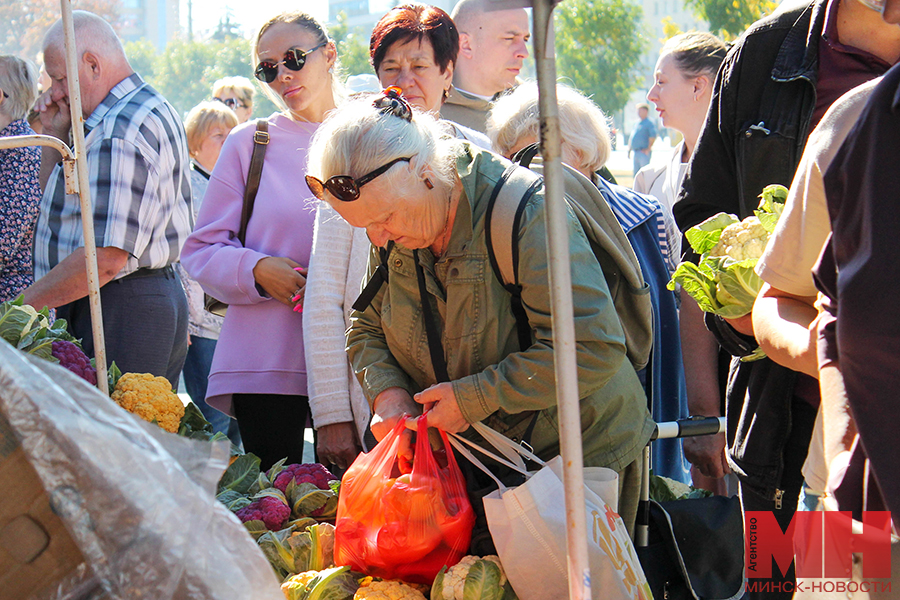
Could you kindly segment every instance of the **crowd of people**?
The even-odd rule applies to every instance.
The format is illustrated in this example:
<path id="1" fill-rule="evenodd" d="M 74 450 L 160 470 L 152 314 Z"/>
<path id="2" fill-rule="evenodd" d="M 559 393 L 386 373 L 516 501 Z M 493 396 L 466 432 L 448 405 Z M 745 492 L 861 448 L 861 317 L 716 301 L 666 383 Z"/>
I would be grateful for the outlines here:
<path id="1" fill-rule="evenodd" d="M 281 459 L 302 463 L 304 432 L 313 427 L 317 460 L 340 472 L 405 418 L 427 412 L 429 426 L 466 435 L 471 423 L 483 422 L 548 459 L 559 453 L 543 189 L 530 189 L 515 218 L 515 283 L 500 278 L 489 233 L 492 202 L 517 162 L 540 164 L 538 86 L 519 79 L 531 32 L 525 9 L 491 11 L 486 0 L 460 0 L 451 14 L 431 5 L 403 4 L 388 11 L 371 32 L 370 59 L 382 93 L 351 92 L 346 88 L 336 45 L 318 20 L 301 12 L 284 12 L 265 22 L 252 42 L 254 85 L 244 77 L 225 78 L 184 118 L 131 68 L 115 30 L 99 16 L 76 10 L 74 22 L 107 354 L 124 371 L 149 372 L 179 381 L 216 429 L 270 465 Z M 772 511 L 785 529 L 796 511 L 831 506 L 846 510 L 898 510 L 900 497 L 891 473 L 899 452 L 887 425 L 900 338 L 890 293 L 895 252 L 891 246 L 900 152 L 900 0 L 790 0 L 728 45 L 707 32 L 679 34 L 663 45 L 648 96 L 664 126 L 682 135 L 670 158 L 650 162 L 656 130 L 643 103 L 629 146 L 634 158 L 634 189 L 620 187 L 605 165 L 612 151 L 608 118 L 590 98 L 562 84 L 557 89 L 566 190 L 602 196 L 643 279 L 653 337 L 644 360 L 637 360 L 626 316 L 617 312 L 621 282 L 597 253 L 574 211 L 567 211 L 584 462 L 619 472 L 619 512 L 629 529 L 636 523 L 642 453 L 657 422 L 698 415 L 727 417 L 727 434 L 653 443 L 654 472 L 724 495 L 739 494 L 743 509 Z M 93 354 L 80 209 L 77 197 L 66 194 L 60 157 L 53 148 L 0 150 L 0 298 L 53 309 Z M 665 287 L 679 261 L 694 258 L 681 233 L 719 212 L 750 216 L 764 187 L 775 182 L 791 188 L 786 208 L 756 270 L 765 282 L 750 315 L 728 320 L 702 311 L 693 299 Z M 0 56 L 0 137 L 33 133 L 26 116 L 32 109 L 42 132 L 69 143 L 71 127 L 62 23 L 56 22 L 43 39 L 43 66 L 51 84 L 39 95 L 35 66 L 15 56 Z M 266 94 L 280 109 L 268 117 L 252 119 L 255 92 Z M 777 592 L 749 592 L 749 597 L 791 597 L 792 586 Z M 228 305 L 224 317 L 207 310 L 211 298 Z M 740 361 L 761 347 L 763 360 Z M 793 583 L 793 568 L 774 580 Z"/>

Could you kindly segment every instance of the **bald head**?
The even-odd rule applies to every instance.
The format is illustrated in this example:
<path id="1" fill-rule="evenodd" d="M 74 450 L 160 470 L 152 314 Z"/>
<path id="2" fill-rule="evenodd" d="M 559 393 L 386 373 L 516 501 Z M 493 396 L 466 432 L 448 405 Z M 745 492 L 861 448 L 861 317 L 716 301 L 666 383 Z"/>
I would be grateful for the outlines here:
<path id="1" fill-rule="evenodd" d="M 133 73 L 127 59 L 121 42 L 112 27 L 102 18 L 92 13 L 76 9 L 72 14 L 75 33 L 76 57 L 78 65 L 78 77 L 84 116 L 87 118 L 117 84 Z M 68 96 L 68 87 L 65 54 L 65 33 L 62 21 L 58 19 L 45 34 L 43 46 L 45 70 L 51 79 L 51 94 L 55 101 Z"/>
<path id="2" fill-rule="evenodd" d="M 528 54 L 527 43 L 530 37 L 528 13 L 523 8 L 496 10 L 497 6 L 506 4 L 495 0 L 460 0 L 453 9 L 452 16 L 460 35 L 460 49 L 454 74 L 454 84 L 457 88 L 481 96 L 491 96 L 515 85 L 517 77 Z"/>
<path id="3" fill-rule="evenodd" d="M 108 22 L 93 13 L 81 10 L 76 10 L 72 13 L 78 54 L 90 51 L 102 56 L 108 61 L 122 61 L 127 62 L 122 44 L 117 35 Z M 65 40 L 63 23 L 61 19 L 55 22 L 45 34 L 43 46 L 45 52 L 49 47 L 63 52 Z"/>

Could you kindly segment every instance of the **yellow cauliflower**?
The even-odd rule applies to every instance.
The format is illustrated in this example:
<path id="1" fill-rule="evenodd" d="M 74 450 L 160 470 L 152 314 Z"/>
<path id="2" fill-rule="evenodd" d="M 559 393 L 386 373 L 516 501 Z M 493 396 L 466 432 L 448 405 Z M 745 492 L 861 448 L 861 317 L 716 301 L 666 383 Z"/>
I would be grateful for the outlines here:
<path id="1" fill-rule="evenodd" d="M 739 222 L 731 224 L 723 229 L 718 242 L 714 248 L 709 252 L 709 256 L 728 256 L 738 261 L 757 258 L 761 257 L 766 245 L 768 233 L 757 216 L 750 216 Z"/>
<path id="2" fill-rule="evenodd" d="M 425 595 L 421 592 L 407 584 L 396 580 L 384 581 L 377 581 L 370 577 L 367 577 L 360 580 L 360 587 L 354 595 L 353 600 L 426 600 Z"/>
<path id="3" fill-rule="evenodd" d="M 147 373 L 126 373 L 121 376 L 110 396 L 118 405 L 146 421 L 155 422 L 163 429 L 173 433 L 177 432 L 182 418 L 185 412 L 184 405 L 178 396 L 173 392 L 170 382 L 164 377 L 157 377 Z"/>
<path id="4" fill-rule="evenodd" d="M 303 596 L 307 591 L 307 587 L 312 579 L 313 579 L 319 574 L 318 571 L 309 571 L 293 575 L 284 581 L 281 586 L 281 590 L 285 596 L 286 600 L 297 600 Z"/>

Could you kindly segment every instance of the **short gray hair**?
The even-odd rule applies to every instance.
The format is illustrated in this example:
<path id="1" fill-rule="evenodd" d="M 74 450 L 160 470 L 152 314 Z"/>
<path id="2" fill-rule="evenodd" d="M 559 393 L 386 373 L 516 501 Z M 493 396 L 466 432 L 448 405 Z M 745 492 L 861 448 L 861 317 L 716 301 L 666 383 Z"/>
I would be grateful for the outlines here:
<path id="1" fill-rule="evenodd" d="M 595 172 L 605 164 L 612 152 L 608 120 L 599 107 L 591 100 L 572 88 L 558 83 L 557 96 L 563 161 L 580 170 Z M 540 131 L 537 84 L 527 83 L 519 86 L 512 92 L 500 98 L 494 103 L 487 120 L 487 132 L 495 151 L 508 157 L 510 152 L 523 137 L 532 136 L 539 139 Z"/>
<path id="2" fill-rule="evenodd" d="M 127 60 L 122 42 L 109 23 L 99 16 L 84 10 L 73 10 L 72 15 L 76 41 L 76 47 L 79 61 L 84 52 L 90 51 L 110 61 L 119 62 L 127 64 Z M 61 19 L 55 22 L 46 33 L 43 42 L 44 50 L 52 47 L 64 52 L 65 36 L 63 24 Z"/>
<path id="3" fill-rule="evenodd" d="M 30 62 L 11 55 L 0 55 L 0 89 L 9 96 L 0 103 L 0 112 L 15 120 L 23 119 L 36 100 L 38 92 L 38 79 L 36 67 Z"/>
<path id="4" fill-rule="evenodd" d="M 462 152 L 461 142 L 446 135 L 439 122 L 427 113 L 413 109 L 413 119 L 409 121 L 375 107 L 373 103 L 382 94 L 367 94 L 346 102 L 332 112 L 318 128 L 310 147 L 307 169 L 307 173 L 323 181 L 335 175 L 347 175 L 357 178 L 397 158 L 404 157 L 417 157 L 419 173 L 427 164 L 436 183 L 449 188 L 453 183 L 456 159 Z M 405 171 L 392 169 L 383 176 L 399 189 L 405 188 L 409 178 L 402 180 L 398 174 Z"/>

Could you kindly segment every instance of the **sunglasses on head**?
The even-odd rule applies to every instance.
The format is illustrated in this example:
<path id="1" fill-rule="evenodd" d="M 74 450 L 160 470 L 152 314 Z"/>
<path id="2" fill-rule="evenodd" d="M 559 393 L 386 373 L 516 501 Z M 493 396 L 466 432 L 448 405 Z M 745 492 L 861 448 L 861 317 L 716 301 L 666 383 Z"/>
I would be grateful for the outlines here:
<path id="1" fill-rule="evenodd" d="M 322 42 L 313 48 L 307 51 L 297 48 L 293 48 L 287 51 L 282 61 L 277 62 L 263 61 L 259 63 L 254 72 L 254 76 L 258 79 L 266 83 L 272 83 L 278 77 L 278 67 L 283 64 L 288 69 L 294 71 L 299 71 L 303 69 L 308 55 L 325 46 L 328 40 Z"/>
<path id="2" fill-rule="evenodd" d="M 228 98 L 224 99 L 216 97 L 214 100 L 224 104 L 233 110 L 235 110 L 238 108 L 245 108 L 248 106 L 245 104 L 240 102 L 236 99 L 232 98 Z"/>
<path id="3" fill-rule="evenodd" d="M 357 179 L 344 175 L 333 176 L 324 182 L 313 176 L 307 175 L 305 179 L 308 186 L 313 195 L 320 200 L 324 200 L 324 191 L 326 190 L 337 199 L 344 202 L 351 202 L 357 200 L 360 195 L 360 187 L 373 180 L 387 171 L 396 163 L 404 161 L 408 162 L 413 157 L 401 157 L 393 160 Z"/>

